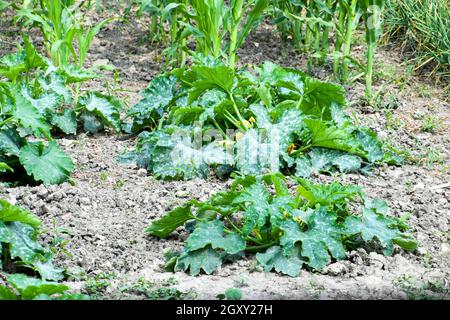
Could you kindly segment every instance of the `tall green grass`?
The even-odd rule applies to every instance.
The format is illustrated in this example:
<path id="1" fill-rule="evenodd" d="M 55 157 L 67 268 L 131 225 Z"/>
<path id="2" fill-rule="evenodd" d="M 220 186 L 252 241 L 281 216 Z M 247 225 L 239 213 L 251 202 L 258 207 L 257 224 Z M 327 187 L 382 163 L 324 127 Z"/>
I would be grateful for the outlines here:
<path id="1" fill-rule="evenodd" d="M 414 53 L 413 61 L 415 65 L 415 69 L 428 68 L 431 74 L 440 76 L 447 82 L 450 78 L 450 4 L 449 0 L 386 0 L 386 10 L 385 25 L 387 30 L 386 34 L 388 38 L 401 40 L 403 44 L 403 48 L 410 50 Z"/>

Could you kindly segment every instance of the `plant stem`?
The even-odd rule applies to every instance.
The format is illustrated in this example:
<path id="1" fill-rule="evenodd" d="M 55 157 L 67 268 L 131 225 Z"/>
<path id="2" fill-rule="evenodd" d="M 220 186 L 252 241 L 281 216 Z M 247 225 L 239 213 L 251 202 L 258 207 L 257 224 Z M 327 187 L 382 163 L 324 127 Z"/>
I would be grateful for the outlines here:
<path id="1" fill-rule="evenodd" d="M 215 126 L 219 131 L 221 134 L 225 139 L 225 140 L 229 140 L 228 136 L 226 134 L 215 119 L 212 119 L 213 122 Z"/>
<path id="2" fill-rule="evenodd" d="M 240 128 L 239 121 L 240 120 L 238 120 L 227 110 L 225 110 L 224 113 L 225 118 L 229 121 L 235 126 L 239 128 Z"/>
<path id="3" fill-rule="evenodd" d="M 232 93 L 231 92 L 227 92 L 229 96 L 231 101 L 232 101 L 234 110 L 235 111 L 237 116 L 238 116 L 239 120 L 241 123 L 244 130 L 245 131 L 247 131 L 247 129 L 244 125 L 244 123 L 245 119 L 242 117 L 241 113 L 240 113 L 234 98 Z"/>
<path id="4" fill-rule="evenodd" d="M 346 81 L 348 77 L 349 58 L 351 49 L 352 35 L 355 27 L 356 13 L 356 6 L 359 0 L 352 0 L 347 13 L 346 29 L 344 41 L 344 45 L 342 61 L 342 81 Z"/>
<path id="5" fill-rule="evenodd" d="M 259 240 L 247 235 L 248 236 L 244 236 L 243 231 L 236 226 L 229 217 L 225 217 L 226 221 L 232 226 L 235 231 L 244 237 L 245 237 L 246 240 L 249 241 L 259 244 L 262 242 Z"/>
<path id="6" fill-rule="evenodd" d="M 300 49 L 301 47 L 301 38 L 302 33 L 301 30 L 302 26 L 302 22 L 299 20 L 295 20 L 293 26 L 293 36 L 294 46 L 296 49 Z"/>
<path id="7" fill-rule="evenodd" d="M 343 39 L 343 32 L 344 32 L 343 28 L 345 16 L 345 10 L 341 4 L 339 6 L 339 13 L 337 26 L 336 31 L 336 37 L 334 51 L 333 60 L 334 58 L 333 65 L 333 72 L 335 79 L 339 79 L 339 74 L 340 58 L 341 54 L 340 53 L 342 45 Z"/>
<path id="8" fill-rule="evenodd" d="M 317 23 L 316 22 L 314 29 L 314 38 L 315 36 L 314 43 L 314 47 L 313 49 L 315 54 L 319 53 L 322 55 L 321 51 L 320 50 L 321 39 L 320 36 L 320 25 Z M 321 60 L 317 58 L 314 60 L 319 61 Z"/>
<path id="9" fill-rule="evenodd" d="M 185 49 L 187 45 L 187 41 L 185 37 L 184 36 L 181 40 L 181 46 L 179 49 L 181 52 L 181 67 L 183 67 L 185 65 L 186 61 L 186 51 L 183 49 Z M 187 10 L 188 1 L 186 0 L 183 1 L 184 9 L 185 10 Z M 182 21 L 185 22 L 186 22 L 186 18 L 184 14 L 182 14 Z"/>
<path id="10" fill-rule="evenodd" d="M 296 150 L 289 155 L 295 155 L 300 153 L 312 147 L 312 146 L 313 145 L 309 144 L 305 146 L 302 146 L 304 147 L 297 149 L 299 150 Z"/>
<path id="11" fill-rule="evenodd" d="M 170 32 L 171 40 L 171 44 L 173 46 L 171 47 L 176 46 L 177 38 L 178 21 L 177 20 L 177 9 L 174 9 L 172 15 Z M 170 54 L 170 60 L 168 61 L 172 62 L 173 60 L 180 60 L 179 57 L 175 58 L 172 50 L 169 50 Z"/>
<path id="12" fill-rule="evenodd" d="M 229 56 L 228 58 L 230 68 L 234 68 L 235 67 L 236 55 L 236 51 L 235 53 L 236 48 L 237 36 L 237 27 L 232 29 L 230 36 Z"/>
<path id="13" fill-rule="evenodd" d="M 369 42 L 368 46 L 367 55 L 367 59 L 366 80 L 366 86 L 365 90 L 366 98 L 371 99 L 372 95 L 372 84 L 373 72 L 374 56 L 376 48 L 376 41 L 375 38 L 373 42 Z"/>
<path id="14" fill-rule="evenodd" d="M 305 95 L 304 93 L 299 100 L 296 106 L 297 109 L 300 109 L 302 103 Z"/>
<path id="15" fill-rule="evenodd" d="M 75 83 L 75 88 L 74 101 L 74 105 L 75 109 L 78 103 L 78 99 L 79 95 L 80 84 L 79 83 Z"/>
<path id="16" fill-rule="evenodd" d="M 305 53 L 309 53 L 310 51 L 310 46 L 312 35 L 311 23 L 308 21 L 307 20 L 306 25 L 305 41 L 304 46 L 305 46 L 304 51 Z M 309 12 L 307 15 L 308 16 L 310 16 Z"/>
<path id="17" fill-rule="evenodd" d="M 234 7 L 232 8 L 231 25 L 230 39 L 229 50 L 229 58 L 228 56 L 229 66 L 234 69 L 236 58 L 236 51 L 237 37 L 239 25 L 242 17 L 243 3 L 245 2 L 242 0 L 238 0 L 237 2 L 236 0 Z"/>
<path id="18" fill-rule="evenodd" d="M 324 26 L 323 29 L 321 45 L 321 57 L 319 61 L 320 65 L 324 63 L 328 54 L 329 46 L 329 37 L 330 27 L 328 26 Z M 332 0 L 327 0 L 326 5 L 328 9 L 332 10 L 331 5 L 332 7 Z M 329 22 L 331 21 L 332 17 L 330 14 L 326 13 L 326 21 Z"/>
<path id="19" fill-rule="evenodd" d="M 225 217 L 226 221 L 232 226 L 234 230 L 240 234 L 242 234 L 242 232 L 232 221 L 229 217 Z"/>
<path id="20" fill-rule="evenodd" d="M 15 119 L 13 118 L 15 117 L 11 117 L 9 118 L 8 118 L 5 120 L 1 122 L 0 123 L 0 128 L 2 127 L 7 123 Z"/>
<path id="21" fill-rule="evenodd" d="M 160 30 L 158 30 L 158 16 L 155 14 L 153 14 L 151 18 L 150 31 L 151 36 L 157 41 L 159 40 L 159 36 Z M 162 24 L 161 25 L 162 27 Z"/>
<path id="22" fill-rule="evenodd" d="M 254 246 L 246 247 L 245 251 L 248 252 L 257 252 L 273 246 L 277 244 L 277 241 L 273 241 L 273 242 L 256 246 Z"/>

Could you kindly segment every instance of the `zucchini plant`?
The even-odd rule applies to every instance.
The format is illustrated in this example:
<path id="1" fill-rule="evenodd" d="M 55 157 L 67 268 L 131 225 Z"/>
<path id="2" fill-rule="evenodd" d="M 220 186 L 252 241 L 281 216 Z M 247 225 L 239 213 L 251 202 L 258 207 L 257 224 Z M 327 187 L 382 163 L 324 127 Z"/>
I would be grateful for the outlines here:
<path id="1" fill-rule="evenodd" d="M 44 247 L 37 241 L 37 237 L 41 223 L 40 219 L 28 211 L 13 205 L 1 198 L 0 201 L 0 300 L 75 300 L 88 299 L 89 297 L 85 295 L 68 293 L 69 287 L 57 282 L 63 278 L 63 270 L 53 266 L 52 261 L 53 255 L 52 251 Z M 33 274 L 39 277 L 32 277 Z M 9 272 L 5 276 L 5 272 Z"/>
<path id="2" fill-rule="evenodd" d="M 191 200 L 167 213 L 162 217 L 152 222 L 146 230 L 149 234 L 164 239 L 180 226 L 185 225 L 190 234 L 185 243 L 184 249 L 179 252 L 168 252 L 166 269 L 170 271 L 189 271 L 191 275 L 197 275 L 202 271 L 209 274 L 224 263 L 238 260 L 249 254 L 256 253 L 256 259 L 261 267 L 268 272 L 273 270 L 294 277 L 298 276 L 302 267 L 321 272 L 330 262 L 346 259 L 346 251 L 363 246 L 368 242 L 377 243 L 381 251 L 386 255 L 392 255 L 395 244 L 406 250 L 415 250 L 417 243 L 411 235 L 405 232 L 409 228 L 403 220 L 389 215 L 386 201 L 367 198 L 359 187 L 342 185 L 336 182 L 329 184 L 314 184 L 304 179 L 297 179 L 296 193 L 292 194 L 281 174 L 257 176 L 236 177 L 229 191 L 219 192 L 206 201 Z"/>
<path id="3" fill-rule="evenodd" d="M 39 218 L 28 211 L 13 205 L 4 199 L 0 199 L 0 247 L 2 248 L 0 258 L 0 270 L 7 272 L 17 270 L 17 269 L 31 273 L 35 272 L 43 279 L 57 281 L 63 278 L 63 270 L 55 267 L 52 263 L 53 254 L 51 250 L 43 247 L 37 240 L 39 229 L 41 222 Z"/>
<path id="4" fill-rule="evenodd" d="M 400 164 L 402 159 L 396 152 L 389 150 L 373 131 L 367 128 L 354 125 L 343 110 L 346 104 L 343 88 L 338 85 L 317 80 L 295 69 L 283 68 L 268 61 L 257 68 L 236 70 L 210 58 L 204 58 L 190 67 L 183 67 L 156 77 L 142 94 L 144 98 L 128 111 L 128 122 L 124 127 L 129 132 L 139 133 L 135 149 L 121 156 L 120 161 L 134 161 L 161 179 L 189 179 L 208 176 L 210 172 L 224 178 L 234 171 L 244 174 L 260 174 L 266 172 L 281 171 L 303 177 L 308 177 L 319 172 L 368 170 L 376 163 Z"/>
<path id="5" fill-rule="evenodd" d="M 63 151 L 52 137 L 52 132 L 60 132 L 66 134 L 76 134 L 79 119 L 88 132 L 95 133 L 106 125 L 110 126 L 119 132 L 120 128 L 120 111 L 123 105 L 112 97 L 96 92 L 89 92 L 82 95 L 77 103 L 74 102 L 72 85 L 92 78 L 92 74 L 73 67 L 54 67 L 48 60 L 38 53 L 27 37 L 23 35 L 24 47 L 13 53 L 0 58 L 0 86 L 0 176 L 8 181 L 17 182 L 21 180 L 57 184 L 68 180 L 74 167 L 71 159 Z"/>
<path id="6" fill-rule="evenodd" d="M 13 173 L 13 177 L 15 181 L 24 171 L 36 181 L 41 181 L 47 184 L 60 183 L 68 179 L 73 169 L 73 164 L 69 156 L 65 154 L 51 137 L 52 119 L 55 124 L 65 129 L 70 129 L 67 120 L 71 116 L 68 114 L 48 113 L 54 110 L 63 98 L 61 94 L 66 92 L 65 86 L 61 87 L 57 77 L 53 76 L 55 90 L 33 90 L 40 87 L 39 81 L 28 82 L 32 69 L 45 67 L 46 63 L 42 56 L 38 54 L 30 42 L 26 39 L 25 48 L 13 54 L 5 56 L 1 59 L 0 74 L 7 77 L 9 81 L 0 81 L 0 162 L 3 168 L 0 173 L 2 175 Z M 27 141 L 28 136 L 35 137 L 34 141 Z M 49 140 L 48 144 L 44 143 L 44 139 Z"/>
<path id="7" fill-rule="evenodd" d="M 89 296 L 83 294 L 69 293 L 70 288 L 63 284 L 51 281 L 48 281 L 27 276 L 23 274 L 14 274 L 6 276 L 6 285 L 0 285 L 0 300 L 90 300 Z"/>

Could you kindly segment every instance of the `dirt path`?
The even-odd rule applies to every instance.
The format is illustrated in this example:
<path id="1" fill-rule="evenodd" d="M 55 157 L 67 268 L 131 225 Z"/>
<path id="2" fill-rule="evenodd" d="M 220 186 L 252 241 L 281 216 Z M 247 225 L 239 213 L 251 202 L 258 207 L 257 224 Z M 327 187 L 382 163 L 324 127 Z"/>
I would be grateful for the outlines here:
<path id="1" fill-rule="evenodd" d="M 165 211 L 191 198 L 204 199 L 227 186 L 226 181 L 202 180 L 168 182 L 158 181 L 132 165 L 120 165 L 116 163 L 117 156 L 127 148 L 131 148 L 134 142 L 108 133 L 89 137 L 83 134 L 58 140 L 75 161 L 74 185 L 0 188 L 0 196 L 29 209 L 40 216 L 50 233 L 43 239 L 50 242 L 63 227 L 70 233 L 59 235 L 70 242 L 65 248 L 71 255 L 58 254 L 57 263 L 67 268 L 72 275 L 68 283 L 75 288 L 81 288 L 87 284 L 90 292 L 103 299 L 118 298 L 144 298 L 145 296 L 120 290 L 141 280 L 136 288 L 142 288 L 147 281 L 153 283 L 155 288 L 176 288 L 185 294 L 186 298 L 213 298 L 232 286 L 241 288 L 244 299 L 340 299 L 353 298 L 396 299 L 441 297 L 449 299 L 450 259 L 450 189 L 437 187 L 450 181 L 449 168 L 450 137 L 449 132 L 450 106 L 439 98 L 440 90 L 411 77 L 404 88 L 395 79 L 402 76 L 402 70 L 398 65 L 400 58 L 394 51 L 387 48 L 378 52 L 378 61 L 382 61 L 381 70 L 393 70 L 391 75 L 383 75 L 385 101 L 391 102 L 389 109 L 382 105 L 377 110 L 357 103 L 348 110 L 361 122 L 371 127 L 397 147 L 408 149 L 421 162 L 400 167 L 382 167 L 375 169 L 373 175 L 344 174 L 333 177 L 322 175 L 316 179 L 323 181 L 337 180 L 362 186 L 369 197 L 379 197 L 387 200 L 391 208 L 391 214 L 397 216 L 410 213 L 411 231 L 421 244 L 415 253 L 396 252 L 392 258 L 375 253 L 368 253 L 363 249 L 348 253 L 349 260 L 331 264 L 320 274 L 303 270 L 298 279 L 260 271 L 253 256 L 229 265 L 225 265 L 212 275 L 191 277 L 186 274 L 164 272 L 164 250 L 180 248 L 187 235 L 182 229 L 166 240 L 160 240 L 147 236 L 143 231 L 151 219 L 161 216 Z M 131 105 L 139 99 L 138 93 L 158 71 L 162 51 L 142 42 L 145 31 L 131 21 L 127 26 L 116 22 L 104 29 L 93 43 L 88 65 L 110 63 L 120 71 L 121 79 L 120 87 L 129 91 L 118 93 Z M 257 63 L 268 59 L 287 66 L 304 67 L 305 61 L 277 39 L 269 26 L 262 26 L 241 50 L 241 63 Z M 349 101 L 357 102 L 363 91 L 361 83 L 348 87 Z M 422 132 L 433 116 L 440 121 L 432 133 Z M 104 80 L 90 82 L 89 89 L 104 89 Z M 323 78 L 329 75 L 326 70 L 314 72 L 316 76 Z M 113 84 L 113 73 L 108 73 L 105 78 Z"/>

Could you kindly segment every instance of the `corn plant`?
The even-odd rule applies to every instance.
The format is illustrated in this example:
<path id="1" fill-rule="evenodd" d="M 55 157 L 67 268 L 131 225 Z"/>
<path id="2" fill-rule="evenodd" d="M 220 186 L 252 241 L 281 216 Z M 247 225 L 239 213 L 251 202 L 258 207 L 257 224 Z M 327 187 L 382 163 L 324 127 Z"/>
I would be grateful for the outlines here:
<path id="1" fill-rule="evenodd" d="M 46 50 L 52 61 L 55 66 L 67 66 L 73 61 L 78 67 L 82 67 L 91 44 L 92 40 L 102 27 L 112 20 L 112 18 L 101 21 L 94 26 L 85 26 L 77 16 L 78 7 L 74 6 L 74 0 L 40 0 L 39 6 L 25 5 L 18 9 L 15 20 L 22 23 L 26 26 L 30 26 L 37 25 L 43 34 Z"/>
<path id="2" fill-rule="evenodd" d="M 275 17 L 274 23 L 278 24 L 284 38 L 292 37 L 295 48 L 305 53 L 310 57 L 314 58 L 314 61 L 320 64 L 324 63 L 329 54 L 330 42 L 330 32 L 335 31 L 338 26 L 336 21 L 336 13 L 339 8 L 337 0 L 310 1 L 306 0 L 292 1 L 287 1 L 281 0 L 275 2 L 273 10 Z M 342 47 L 338 45 L 339 51 Z M 311 58 L 308 62 L 313 62 Z"/>
<path id="3" fill-rule="evenodd" d="M 93 39 L 100 30 L 104 26 L 115 18 L 110 18 L 100 21 L 95 26 L 85 25 L 79 15 L 79 7 L 74 5 L 75 0 L 41 0 L 38 5 L 34 5 L 33 2 L 28 3 L 17 9 L 15 20 L 22 23 L 26 26 L 31 26 L 36 25 L 42 32 L 47 53 L 56 67 L 61 67 L 69 78 L 75 77 L 74 81 L 75 93 L 75 104 L 77 104 L 80 89 L 79 84 L 80 80 L 86 80 L 96 76 L 83 70 L 85 60 Z"/>
<path id="4" fill-rule="evenodd" d="M 381 17 L 380 15 L 384 8 L 385 0 L 361 0 L 360 3 L 363 14 L 363 18 L 364 20 L 366 33 L 367 51 L 366 83 L 366 97 L 370 99 L 372 96 L 372 85 L 373 71 L 374 59 L 375 51 L 377 46 L 378 40 L 382 32 L 381 21 Z"/>
<path id="5" fill-rule="evenodd" d="M 0 12 L 1 12 L 13 4 L 11 3 L 6 1 L 0 0 Z"/>
<path id="6" fill-rule="evenodd" d="M 69 45 L 73 57 L 79 68 L 83 67 L 86 57 L 91 45 L 93 39 L 103 27 L 115 18 L 109 18 L 99 22 L 93 26 L 86 26 L 82 24 L 78 24 L 78 25 L 74 32 L 77 42 L 77 46 L 75 46 L 73 40 Z"/>
<path id="7" fill-rule="evenodd" d="M 182 4 L 180 3 L 164 0 L 140 0 L 136 2 L 139 6 L 137 13 L 136 12 L 137 17 L 141 17 L 143 14 L 147 14 L 151 17 L 151 21 L 148 27 L 149 36 L 151 37 L 152 41 L 158 42 L 162 42 L 167 44 L 168 38 L 164 27 L 166 23 L 170 23 L 173 17 L 177 18 L 177 14 L 172 11 Z"/>
<path id="8" fill-rule="evenodd" d="M 290 9 L 295 8 L 296 13 L 293 13 L 288 10 L 283 11 L 283 15 L 292 22 L 292 28 L 294 44 L 298 49 L 304 48 L 302 51 L 308 54 L 312 54 L 316 61 L 320 63 L 324 62 L 328 54 L 329 46 L 329 40 L 328 38 L 330 30 L 333 26 L 332 19 L 333 16 L 331 11 L 333 2 L 330 0 L 325 1 L 327 2 L 315 2 L 301 1 L 295 6 L 290 3 Z"/>
<path id="9" fill-rule="evenodd" d="M 341 80 L 346 81 L 348 77 L 348 68 L 350 59 L 350 55 L 352 40 L 352 36 L 361 16 L 361 14 L 357 7 L 358 5 L 358 0 L 353 0 L 349 1 L 340 1 L 339 6 L 341 10 L 345 10 L 346 14 L 345 31 L 343 34 L 343 48 L 342 53 Z"/>
<path id="10" fill-rule="evenodd" d="M 69 45 L 72 41 L 74 36 L 76 25 L 69 7 L 75 2 L 72 0 L 61 1 L 55 0 L 41 0 L 39 6 L 29 5 L 22 6 L 17 12 L 15 18 L 16 22 L 21 22 L 26 26 L 37 25 L 41 31 L 44 38 L 46 50 L 56 66 L 69 64 L 71 54 Z"/>
<path id="11" fill-rule="evenodd" d="M 227 3 L 223 0 L 186 0 L 176 1 L 140 0 L 137 16 L 147 13 L 151 15 L 151 22 L 149 26 L 149 33 L 153 40 L 162 41 L 167 47 L 166 52 L 167 64 L 183 65 L 186 60 L 186 52 L 194 53 L 187 46 L 190 40 L 194 40 L 196 47 L 196 54 L 224 59 L 233 67 L 235 63 L 237 51 L 253 28 L 261 21 L 270 1 L 266 0 L 252 0 L 248 1 L 238 0 Z M 170 41 L 166 38 L 169 34 Z M 168 30 L 164 29 L 167 25 Z"/>
<path id="12" fill-rule="evenodd" d="M 176 2 L 179 6 L 173 8 L 170 23 L 170 33 L 175 50 L 179 52 L 182 62 L 185 58 L 182 52 L 187 52 L 194 53 L 187 48 L 187 44 L 190 39 L 194 40 L 196 47 L 196 53 L 205 56 L 210 56 L 216 59 L 221 57 L 231 65 L 229 66 L 234 66 L 237 59 L 236 54 L 237 50 L 243 43 L 249 34 L 259 23 L 262 19 L 265 11 L 269 4 L 269 0 L 252 0 L 248 1 L 238 0 L 232 0 L 228 4 L 223 0 L 184 0 Z"/>
<path id="13" fill-rule="evenodd" d="M 223 17 L 225 14 L 224 10 L 225 4 L 223 0 L 190 0 L 189 3 L 192 7 L 194 11 L 189 16 L 195 23 L 186 26 L 195 39 L 197 52 L 198 52 L 206 56 L 210 55 L 215 58 L 219 58 L 221 54 L 221 44 L 225 34 L 226 30 L 224 25 L 225 21 Z"/>
<path id="14" fill-rule="evenodd" d="M 185 51 L 186 45 L 186 38 L 181 36 L 181 32 L 185 29 L 181 26 L 186 19 L 185 9 L 187 6 L 187 0 L 179 1 L 155 0 L 137 0 L 131 2 L 125 10 L 125 15 L 129 15 L 133 6 L 137 4 L 138 8 L 136 15 L 138 17 L 142 17 L 142 15 L 147 14 L 150 16 L 151 20 L 148 26 L 148 35 L 152 42 L 161 43 L 166 47 L 165 52 L 167 64 L 184 64 L 186 57 Z"/>
<path id="15" fill-rule="evenodd" d="M 362 17 L 365 25 L 367 46 L 367 65 L 364 71 L 366 75 L 366 96 L 370 98 L 372 84 L 374 55 L 381 31 L 381 17 L 384 7 L 384 0 L 328 0 L 312 1 L 308 0 L 290 1 L 279 0 L 274 2 L 273 7 L 274 22 L 277 23 L 286 40 L 291 35 L 295 47 L 308 55 L 308 63 L 310 67 L 313 61 L 322 65 L 328 57 L 332 57 L 333 72 L 336 80 L 343 82 L 348 81 L 351 62 L 355 62 L 359 67 L 363 66 L 351 55 L 351 48 L 354 41 L 354 36 Z M 334 52 L 330 55 L 331 36 L 334 32 Z"/>

